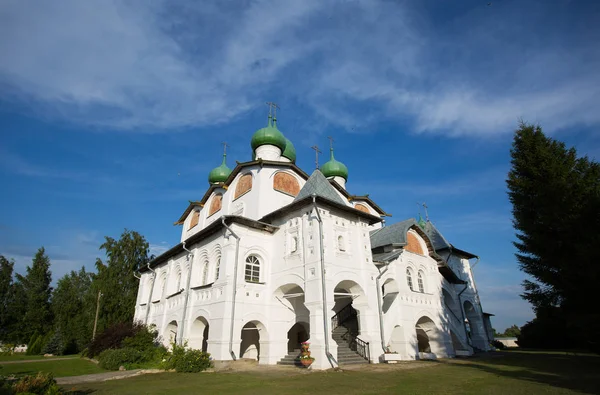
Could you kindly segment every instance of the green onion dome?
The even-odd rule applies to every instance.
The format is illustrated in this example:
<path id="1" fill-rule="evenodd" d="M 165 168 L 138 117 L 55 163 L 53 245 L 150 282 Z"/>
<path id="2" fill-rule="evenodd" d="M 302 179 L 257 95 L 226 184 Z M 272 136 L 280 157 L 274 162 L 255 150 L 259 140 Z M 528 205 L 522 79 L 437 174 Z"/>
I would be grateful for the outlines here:
<path id="1" fill-rule="evenodd" d="M 334 159 L 333 148 L 330 148 L 330 160 L 321 166 L 320 169 L 322 173 L 326 178 L 338 176 L 344 178 L 347 182 L 348 176 L 348 170 L 346 166 L 342 163 Z"/>
<path id="2" fill-rule="evenodd" d="M 282 153 L 285 149 L 286 145 L 286 139 L 282 133 L 278 129 L 276 123 L 276 118 L 272 121 L 269 115 L 268 125 L 267 127 L 260 129 L 253 134 L 251 141 L 251 146 L 254 151 L 259 147 L 263 145 L 272 145 L 276 146 L 281 149 Z"/>
<path id="3" fill-rule="evenodd" d="M 233 171 L 227 167 L 226 162 L 226 156 L 224 153 L 223 157 L 223 161 L 221 165 L 217 167 L 210 171 L 208 178 L 209 183 L 212 184 L 225 182 L 231 173 Z"/>
<path id="4" fill-rule="evenodd" d="M 284 150 L 282 154 L 282 156 L 288 159 L 292 162 L 295 162 L 296 158 L 296 152 L 294 147 L 292 143 L 289 139 L 286 138 L 286 145 Z"/>

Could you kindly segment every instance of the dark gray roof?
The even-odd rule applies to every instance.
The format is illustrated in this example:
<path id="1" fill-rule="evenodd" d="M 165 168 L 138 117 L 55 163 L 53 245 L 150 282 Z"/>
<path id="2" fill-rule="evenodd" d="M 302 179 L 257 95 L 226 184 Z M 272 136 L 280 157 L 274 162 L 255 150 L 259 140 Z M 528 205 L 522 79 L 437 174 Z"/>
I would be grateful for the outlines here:
<path id="1" fill-rule="evenodd" d="M 408 229 L 412 226 L 417 224 L 414 219 L 408 219 L 370 232 L 371 248 L 375 248 L 395 244 L 402 246 L 407 245 L 406 236 Z"/>
<path id="2" fill-rule="evenodd" d="M 399 249 L 399 250 L 388 252 L 373 254 L 372 253 L 372 258 L 373 262 L 376 262 L 387 263 L 392 261 L 403 253 L 403 249 Z"/>
<path id="3" fill-rule="evenodd" d="M 423 229 L 431 241 L 433 246 L 436 251 L 451 247 L 451 245 L 443 236 L 439 231 L 433 224 L 431 221 L 427 221 Z"/>
<path id="4" fill-rule="evenodd" d="M 310 176 L 294 200 L 296 202 L 308 197 L 315 195 L 339 204 L 347 206 L 347 204 L 338 194 L 330 183 L 324 176 L 318 168 Z"/>

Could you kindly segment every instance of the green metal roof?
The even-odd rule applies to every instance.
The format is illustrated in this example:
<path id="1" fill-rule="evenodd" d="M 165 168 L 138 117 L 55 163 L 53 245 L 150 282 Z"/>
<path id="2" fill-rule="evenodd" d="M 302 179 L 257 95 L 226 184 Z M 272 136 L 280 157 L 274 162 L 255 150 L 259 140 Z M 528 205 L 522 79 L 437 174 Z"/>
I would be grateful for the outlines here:
<path id="1" fill-rule="evenodd" d="M 322 165 L 320 169 L 324 176 L 329 178 L 330 177 L 338 176 L 344 178 L 347 182 L 348 176 L 348 170 L 346 166 L 342 163 L 334 159 L 333 147 L 330 150 L 330 160 L 323 165 Z"/>
<path id="2" fill-rule="evenodd" d="M 209 183 L 213 184 L 217 183 L 221 183 L 226 181 L 231 173 L 231 169 L 228 168 L 226 164 L 226 155 L 223 155 L 223 160 L 222 164 L 218 167 L 214 168 L 209 174 L 208 179 Z"/>
<path id="3" fill-rule="evenodd" d="M 264 128 L 260 129 L 253 134 L 251 141 L 251 146 L 253 150 L 263 145 L 272 145 L 276 146 L 280 148 L 282 152 L 286 149 L 286 139 L 282 133 L 277 129 L 276 119 L 271 120 L 271 116 L 269 116 L 268 122 L 268 126 Z"/>
<path id="4" fill-rule="evenodd" d="M 282 154 L 282 156 L 288 159 L 292 162 L 295 162 L 296 158 L 296 153 L 295 148 L 290 140 L 286 138 L 286 145 L 284 150 Z"/>

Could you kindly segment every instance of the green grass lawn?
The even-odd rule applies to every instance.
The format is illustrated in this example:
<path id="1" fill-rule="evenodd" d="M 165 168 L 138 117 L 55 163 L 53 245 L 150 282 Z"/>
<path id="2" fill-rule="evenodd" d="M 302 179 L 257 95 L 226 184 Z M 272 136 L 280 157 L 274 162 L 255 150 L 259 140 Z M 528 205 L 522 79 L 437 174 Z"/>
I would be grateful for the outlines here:
<path id="1" fill-rule="evenodd" d="M 262 368 L 253 372 L 236 372 L 185 374 L 167 373 L 139 376 L 134 378 L 66 387 L 74 393 L 111 394 L 191 394 L 201 392 L 211 394 L 229 393 L 234 394 L 291 394 L 295 393 L 328 394 L 381 394 L 385 393 L 402 394 L 527 394 L 600 394 L 600 357 L 591 355 L 575 355 L 563 353 L 539 353 L 508 351 L 492 353 L 488 356 L 467 359 L 445 360 L 434 362 L 411 362 L 418 367 L 408 369 L 398 366 L 371 366 L 362 371 L 324 372 L 303 372 Z"/>
<path id="2" fill-rule="evenodd" d="M 11 355 L 0 355 L 0 362 L 14 361 L 27 360 L 40 360 L 52 358 L 69 358 L 78 357 L 78 355 L 70 355 L 60 356 L 46 357 L 39 355 L 27 355 L 23 353 L 19 353 Z"/>
<path id="3" fill-rule="evenodd" d="M 15 375 L 19 376 L 29 374 L 35 374 L 39 371 L 50 372 L 56 377 L 62 377 L 84 375 L 89 374 L 107 372 L 103 369 L 102 369 L 96 364 L 84 359 L 77 358 L 75 359 L 69 359 L 52 361 L 36 362 L 23 363 L 5 364 L 0 365 L 0 375 L 8 376 L 9 375 Z"/>

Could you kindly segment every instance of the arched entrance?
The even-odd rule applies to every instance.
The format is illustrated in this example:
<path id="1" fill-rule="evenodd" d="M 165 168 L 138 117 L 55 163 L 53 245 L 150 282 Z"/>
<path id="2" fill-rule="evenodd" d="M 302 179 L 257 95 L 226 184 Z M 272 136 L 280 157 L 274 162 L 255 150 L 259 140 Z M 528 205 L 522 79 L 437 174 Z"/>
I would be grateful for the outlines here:
<path id="1" fill-rule="evenodd" d="M 177 340 L 178 326 L 177 321 L 173 320 L 166 326 L 164 331 L 163 332 L 163 343 L 164 341 L 166 348 L 170 348 L 173 343 L 177 343 L 178 338 Z"/>
<path id="2" fill-rule="evenodd" d="M 208 348 L 209 324 L 208 320 L 202 316 L 198 316 L 194 321 L 192 325 L 190 334 L 189 339 L 189 344 L 190 348 L 197 349 L 207 353 Z"/>
<path id="3" fill-rule="evenodd" d="M 368 343 L 363 342 L 359 337 L 361 330 L 361 323 L 360 310 L 366 308 L 367 302 L 363 289 L 355 282 L 351 280 L 343 280 L 334 289 L 334 303 L 333 310 L 335 314 L 332 318 L 331 323 L 332 337 L 338 346 L 338 364 L 344 364 L 362 358 L 366 360 L 370 360 Z"/>
<path id="4" fill-rule="evenodd" d="M 300 344 L 308 340 L 309 338 L 309 324 L 304 322 L 298 322 L 291 327 L 287 334 L 288 340 L 287 351 L 290 352 L 300 350 Z"/>
<path id="5" fill-rule="evenodd" d="M 259 321 L 250 321 L 243 326 L 241 330 L 241 337 L 240 350 L 239 354 L 240 358 L 260 360 L 261 352 L 261 340 L 266 341 L 268 337 L 264 325 Z"/>
<path id="6" fill-rule="evenodd" d="M 436 358 L 437 355 L 444 355 L 444 349 L 443 334 L 437 327 L 430 317 L 424 316 L 417 321 L 415 326 L 419 359 L 427 359 Z"/>
<path id="7" fill-rule="evenodd" d="M 283 357 L 288 354 L 300 349 L 300 343 L 308 340 L 310 335 L 310 313 L 304 304 L 305 300 L 305 295 L 303 289 L 297 283 L 289 283 L 279 287 L 274 291 L 272 305 L 274 307 L 272 311 L 280 323 L 274 334 L 271 352 L 275 355 Z M 281 336 L 287 331 L 286 337 Z"/>

